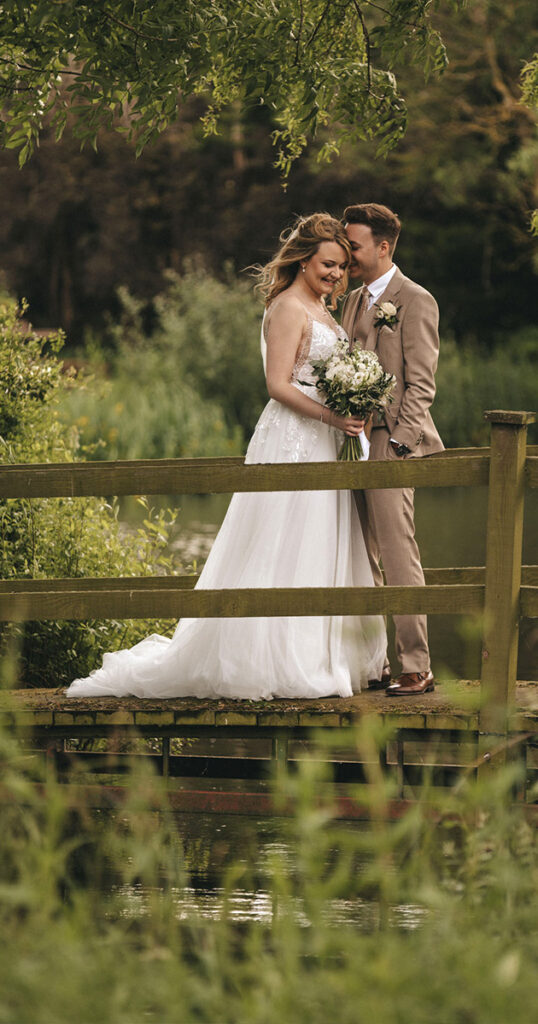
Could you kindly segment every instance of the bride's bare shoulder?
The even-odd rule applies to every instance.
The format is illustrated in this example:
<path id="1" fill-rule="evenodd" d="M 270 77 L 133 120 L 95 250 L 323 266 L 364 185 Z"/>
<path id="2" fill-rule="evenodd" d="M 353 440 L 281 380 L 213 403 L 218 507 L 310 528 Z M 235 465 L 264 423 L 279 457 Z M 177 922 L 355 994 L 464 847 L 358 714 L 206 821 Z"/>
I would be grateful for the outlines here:
<path id="1" fill-rule="evenodd" d="M 277 296 L 269 305 L 266 311 L 266 315 L 274 324 L 278 323 L 280 327 L 287 324 L 291 327 L 302 327 L 307 319 L 308 314 L 305 307 L 297 295 L 288 289 Z"/>

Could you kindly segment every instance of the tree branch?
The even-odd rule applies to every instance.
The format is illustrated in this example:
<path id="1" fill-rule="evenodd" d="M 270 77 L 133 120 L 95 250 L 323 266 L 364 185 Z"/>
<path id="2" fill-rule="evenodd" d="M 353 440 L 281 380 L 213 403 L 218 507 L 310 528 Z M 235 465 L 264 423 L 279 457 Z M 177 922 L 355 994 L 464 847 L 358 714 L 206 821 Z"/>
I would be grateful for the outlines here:
<path id="1" fill-rule="evenodd" d="M 369 94 L 371 91 L 371 56 L 370 39 L 368 31 L 362 11 L 357 1 L 358 0 L 353 0 L 354 6 L 358 14 L 361 23 L 366 49 L 367 75 L 367 88 Z"/>
<path id="2" fill-rule="evenodd" d="M 102 12 L 104 17 L 110 20 L 139 38 L 158 43 L 178 43 L 183 41 L 176 37 L 171 37 L 167 39 L 157 36 L 153 36 L 143 32 L 131 25 L 123 21 L 108 11 L 104 10 Z"/>
<path id="3" fill-rule="evenodd" d="M 314 40 L 324 20 L 329 9 L 333 4 L 333 0 L 328 0 L 326 5 L 319 20 L 317 25 L 307 41 L 306 46 L 310 45 Z"/>
<path id="4" fill-rule="evenodd" d="M 13 58 L 0 57 L 0 62 L 12 66 L 15 71 L 19 70 L 27 70 L 39 74 L 54 74 L 79 76 L 80 72 L 63 69 L 61 71 L 32 66 L 20 63 Z"/>
<path id="5" fill-rule="evenodd" d="M 296 67 L 299 63 L 299 53 L 304 21 L 304 13 L 303 0 L 299 0 L 300 10 L 300 19 L 298 33 L 296 41 L 296 49 L 294 65 L 295 63 Z"/>
<path id="6" fill-rule="evenodd" d="M 376 3 L 371 0 L 362 0 L 366 5 L 370 6 L 379 11 L 391 19 L 392 15 L 391 11 Z M 418 21 L 418 14 L 417 19 L 413 22 L 406 21 L 402 21 L 401 24 L 403 24 L 407 27 L 415 29 L 417 25 Z"/>

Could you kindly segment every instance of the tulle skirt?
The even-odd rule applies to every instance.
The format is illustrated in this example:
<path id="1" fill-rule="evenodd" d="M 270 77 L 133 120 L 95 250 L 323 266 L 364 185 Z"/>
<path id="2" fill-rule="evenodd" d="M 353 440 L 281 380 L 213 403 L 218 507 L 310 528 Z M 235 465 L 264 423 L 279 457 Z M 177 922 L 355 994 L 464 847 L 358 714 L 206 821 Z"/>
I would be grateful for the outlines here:
<path id="1" fill-rule="evenodd" d="M 284 617 L 205 619 L 181 619 L 171 639 L 154 634 L 130 649 L 105 654 L 102 666 L 85 679 L 74 680 L 67 692 L 68 697 L 133 695 L 143 698 L 170 698 L 186 696 L 235 699 L 316 698 L 333 695 L 352 696 L 369 679 L 380 677 L 386 654 L 386 634 L 382 616 L 290 616 Z M 234 494 L 197 585 L 197 589 L 244 588 L 374 586 L 353 494 L 349 491 L 268 492 Z M 303 417 L 271 399 L 260 417 L 245 458 L 248 463 L 335 461 L 343 436 L 319 421 Z"/>

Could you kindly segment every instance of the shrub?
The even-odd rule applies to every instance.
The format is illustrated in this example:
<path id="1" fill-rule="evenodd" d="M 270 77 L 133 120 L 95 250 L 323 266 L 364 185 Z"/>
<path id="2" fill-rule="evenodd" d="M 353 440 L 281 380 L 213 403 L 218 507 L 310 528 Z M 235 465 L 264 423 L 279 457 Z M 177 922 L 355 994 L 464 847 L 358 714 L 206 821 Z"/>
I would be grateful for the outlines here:
<path id="1" fill-rule="evenodd" d="M 189 266 L 181 276 L 168 272 L 166 289 L 152 304 L 149 330 L 146 307 L 123 287 L 118 293 L 122 309 L 118 323 L 110 325 L 103 340 L 89 339 L 83 358 L 89 361 L 94 373 L 85 390 L 67 395 L 62 406 L 66 419 L 77 423 L 85 443 L 93 444 L 101 438 L 105 439 L 107 458 L 206 457 L 241 454 L 267 398 L 259 346 L 261 309 L 249 283 L 229 278 L 223 283 L 202 270 Z"/>
<path id="2" fill-rule="evenodd" d="M 490 351 L 480 349 L 474 344 L 457 344 L 451 339 L 442 340 L 437 380 L 437 391 L 432 413 L 445 445 L 455 447 L 489 444 L 490 428 L 483 418 L 483 412 L 488 409 L 523 410 L 533 411 L 536 406 L 536 396 L 538 388 L 538 329 L 530 328 L 509 340 L 505 347 L 500 346 Z M 535 435 L 535 428 L 530 427 L 528 440 L 532 441 Z"/>
<path id="3" fill-rule="evenodd" d="M 59 498 L 26 500 L 10 499 L 0 502 L 0 577 L 6 579 L 148 575 L 179 570 L 165 553 L 173 512 L 153 512 L 144 498 L 146 521 L 136 532 L 127 532 L 119 521 L 117 503 L 97 498 Z M 58 401 L 67 389 L 75 396 L 78 386 L 75 377 L 64 374 L 58 354 L 64 341 L 60 333 L 41 338 L 24 325 L 14 304 L 7 301 L 0 306 L 0 374 L 3 384 L 0 394 L 0 460 L 5 463 L 50 462 L 71 462 L 81 457 L 78 430 L 65 424 L 58 413 Z M 11 642 L 20 653 L 20 675 L 25 686 L 59 686 L 95 667 L 105 651 L 131 645 L 155 629 L 166 632 L 170 623 L 128 622 L 103 622 L 45 621 L 1 626 L 0 643 L 4 649 Z"/>

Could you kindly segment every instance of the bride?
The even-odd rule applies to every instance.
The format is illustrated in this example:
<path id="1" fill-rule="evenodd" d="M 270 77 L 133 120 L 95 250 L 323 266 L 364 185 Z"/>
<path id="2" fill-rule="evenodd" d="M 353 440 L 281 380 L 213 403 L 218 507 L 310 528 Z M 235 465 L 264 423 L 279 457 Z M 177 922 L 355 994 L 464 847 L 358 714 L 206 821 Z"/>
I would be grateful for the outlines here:
<path id="1" fill-rule="evenodd" d="M 198 697 L 247 699 L 345 697 L 359 691 L 368 679 L 380 679 L 386 652 L 385 621 L 379 616 L 300 616 L 255 618 L 181 619 L 172 639 L 153 634 L 130 649 L 105 654 L 102 667 L 69 685 L 68 697 L 133 695 L 144 698 Z M 345 432 L 351 436 L 361 432 L 365 421 L 331 412 L 316 388 L 312 361 L 327 356 L 343 332 L 329 312 L 345 288 L 350 251 L 342 225 L 327 214 L 319 213 L 299 219 L 291 234 L 281 236 L 281 246 L 275 257 L 258 273 L 267 304 L 261 333 L 269 401 L 260 417 L 247 450 L 245 463 L 316 462 L 335 460 Z M 202 588 L 374 586 L 352 492 L 333 490 L 235 494 L 196 587 Z"/>

